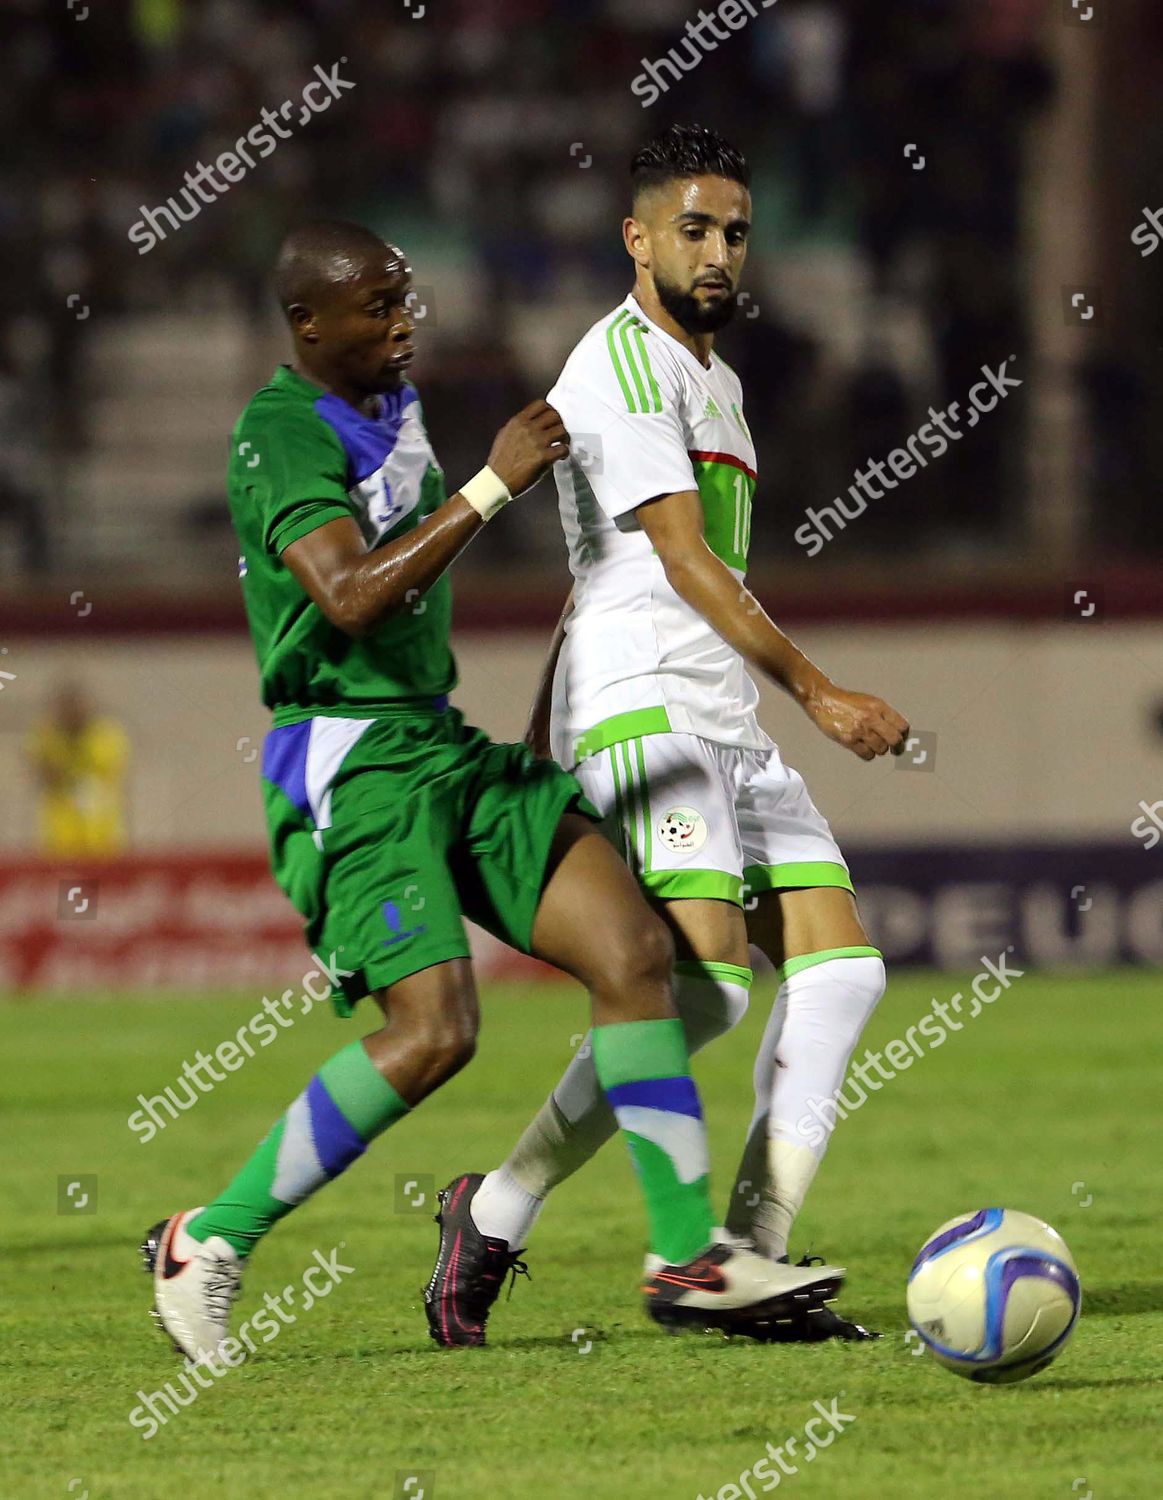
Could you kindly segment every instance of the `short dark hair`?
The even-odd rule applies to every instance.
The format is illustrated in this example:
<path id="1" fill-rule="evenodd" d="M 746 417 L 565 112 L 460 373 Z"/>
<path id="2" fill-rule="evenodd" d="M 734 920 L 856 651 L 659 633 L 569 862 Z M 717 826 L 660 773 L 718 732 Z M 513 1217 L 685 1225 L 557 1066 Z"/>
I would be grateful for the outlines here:
<path id="1" fill-rule="evenodd" d="M 317 220 L 300 225 L 286 235 L 278 251 L 273 277 L 275 293 L 285 313 L 296 303 L 311 303 L 329 288 L 349 279 L 364 263 L 381 259 L 396 250 L 376 234 L 362 225 L 343 221 Z"/>
<path id="2" fill-rule="evenodd" d="M 630 168 L 633 198 L 637 200 L 641 193 L 651 188 L 677 179 L 705 175 L 722 177 L 750 187 L 750 173 L 743 153 L 715 132 L 703 126 L 675 124 L 643 145 L 634 155 Z"/>

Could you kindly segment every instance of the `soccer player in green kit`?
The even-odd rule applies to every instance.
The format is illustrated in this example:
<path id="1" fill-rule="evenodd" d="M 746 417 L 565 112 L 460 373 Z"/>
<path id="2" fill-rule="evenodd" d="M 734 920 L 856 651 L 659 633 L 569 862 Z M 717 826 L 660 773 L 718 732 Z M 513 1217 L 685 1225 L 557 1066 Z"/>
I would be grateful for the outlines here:
<path id="1" fill-rule="evenodd" d="M 554 408 L 538 400 L 501 428 L 484 469 L 448 498 L 406 370 L 413 354 L 409 267 L 401 251 L 354 224 L 314 223 L 291 232 L 278 254 L 274 285 L 293 337 L 294 356 L 248 404 L 233 432 L 228 495 L 239 540 L 243 594 L 273 726 L 264 744 L 262 783 L 275 877 L 305 919 L 308 945 L 340 978 L 332 997 L 341 1016 L 368 995 L 383 1013 L 380 1027 L 327 1060 L 229 1183 L 206 1207 L 176 1212 L 149 1231 L 143 1246 L 159 1325 L 189 1359 L 212 1359 L 224 1342 L 244 1263 L 264 1235 L 469 1061 L 479 1018 L 464 917 L 574 976 L 590 991 L 596 1071 L 631 1149 L 648 1212 L 652 1271 L 643 1288 L 649 1313 L 662 1323 L 739 1328 L 779 1313 L 791 1299 L 831 1296 L 842 1276 L 835 1268 L 777 1266 L 717 1234 L 710 1205 L 705 1127 L 672 994 L 673 940 L 596 824 L 596 814 L 572 776 L 520 746 L 494 744 L 448 704 L 457 677 L 450 647 L 449 566 L 494 513 L 568 453 L 568 437 Z M 428 1319 L 444 1342 L 483 1343 L 485 1333 L 462 1286 L 457 1301 L 429 1296 Z M 515 1257 L 501 1244 L 476 1260 L 484 1307 Z"/>

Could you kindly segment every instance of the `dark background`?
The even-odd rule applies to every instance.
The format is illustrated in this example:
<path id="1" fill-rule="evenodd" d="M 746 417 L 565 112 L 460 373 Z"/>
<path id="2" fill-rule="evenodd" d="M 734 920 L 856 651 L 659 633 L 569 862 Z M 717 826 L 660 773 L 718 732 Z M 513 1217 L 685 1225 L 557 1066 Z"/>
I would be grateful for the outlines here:
<path id="1" fill-rule="evenodd" d="M 543 393 L 580 332 L 624 295 L 631 281 L 620 237 L 629 157 L 638 142 L 674 119 L 705 122 L 737 141 L 752 161 L 756 225 L 744 307 L 720 347 L 741 374 L 761 460 L 752 558 L 802 592 L 825 575 L 849 586 L 1054 590 L 1084 563 L 1141 565 L 1160 558 L 1159 267 L 1130 240 L 1145 205 L 1163 207 L 1162 15 L 1144 2 L 1015 0 L 781 0 L 719 46 L 648 110 L 630 88 L 643 63 L 677 45 L 698 8 L 683 0 L 341 0 L 95 0 L 47 5 L 10 0 L 0 7 L 0 111 L 6 148 L 0 174 L 0 555 L 12 594 L 46 576 L 122 581 L 127 592 L 160 583 L 203 600 L 232 597 L 234 553 L 221 487 L 229 422 L 283 351 L 265 273 L 281 232 L 304 216 L 354 216 L 405 245 L 426 300 L 415 376 L 450 485 L 477 470 L 496 428 L 526 400 Z M 792 539 L 806 507 L 830 504 L 863 465 L 905 442 L 921 423 L 1010 355 L 1023 386 L 943 458 L 877 502 L 814 561 Z M 355 85 L 226 193 L 143 257 L 126 235 L 142 210 L 180 192 L 184 178 L 338 59 Z M 491 526 L 460 567 L 462 586 L 494 589 L 498 562 L 519 568 L 533 594 L 562 592 L 565 562 L 549 486 Z"/>

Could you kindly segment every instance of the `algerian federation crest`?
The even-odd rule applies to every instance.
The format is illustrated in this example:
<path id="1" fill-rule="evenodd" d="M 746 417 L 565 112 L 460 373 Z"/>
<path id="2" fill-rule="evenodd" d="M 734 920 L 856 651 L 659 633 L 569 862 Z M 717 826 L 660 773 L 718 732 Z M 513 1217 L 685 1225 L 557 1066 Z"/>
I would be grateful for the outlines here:
<path id="1" fill-rule="evenodd" d="M 700 813 L 690 807 L 677 807 L 665 813 L 659 821 L 657 831 L 660 841 L 668 848 L 678 853 L 692 853 L 702 848 L 706 841 L 708 832 L 706 821 Z"/>

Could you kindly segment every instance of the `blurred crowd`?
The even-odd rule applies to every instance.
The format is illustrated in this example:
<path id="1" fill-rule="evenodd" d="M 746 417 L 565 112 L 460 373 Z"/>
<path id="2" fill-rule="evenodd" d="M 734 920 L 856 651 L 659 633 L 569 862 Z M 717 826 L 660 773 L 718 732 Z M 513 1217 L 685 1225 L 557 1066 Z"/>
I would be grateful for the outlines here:
<path id="1" fill-rule="evenodd" d="M 790 533 L 806 506 L 830 501 L 869 458 L 883 457 L 924 421 L 925 407 L 963 396 L 984 363 L 1022 355 L 1028 344 L 1020 236 L 1027 129 L 1054 103 L 1056 82 L 1043 47 L 1045 0 L 777 0 L 647 110 L 629 88 L 644 59 L 664 55 L 699 8 L 690 0 L 40 0 L 9 0 L 0 10 L 0 107 L 8 149 L 0 173 L 0 434 L 0 519 L 13 523 L 26 569 L 42 568 L 51 554 L 54 477 L 62 452 L 75 462 L 93 440 L 88 351 L 97 326 L 152 310 L 188 314 L 226 305 L 258 330 L 273 317 L 265 273 L 286 225 L 309 215 L 357 217 L 404 243 L 418 265 L 467 289 L 471 316 L 440 332 L 422 375 L 430 429 L 450 478 L 477 467 L 496 425 L 545 386 L 546 349 L 530 357 L 539 312 L 614 305 L 630 284 L 618 227 L 626 205 L 626 165 L 636 143 L 674 119 L 699 120 L 737 140 L 752 161 L 755 199 L 751 312 L 723 336 L 721 349 L 742 375 L 768 504 L 757 508 L 754 546 L 760 556 L 795 552 Z M 892 552 L 902 539 L 971 552 L 1021 538 L 1028 410 L 1023 391 L 961 443 L 956 457 L 868 509 L 859 548 Z M 198 161 L 209 161 L 313 76 L 339 62 L 357 86 L 282 142 L 242 183 L 145 256 L 126 237 L 144 206 L 164 203 Z M 846 304 L 845 359 L 817 317 L 797 316 L 794 276 L 818 263 L 861 293 Z M 495 554 L 525 545 L 517 525 L 489 537 Z M 1125 538 L 1136 547 L 1160 542 L 1158 520 L 1144 507 L 1144 534 Z M 919 152 L 943 163 L 940 173 L 916 168 Z M 903 356 L 899 327 L 916 330 Z"/>

